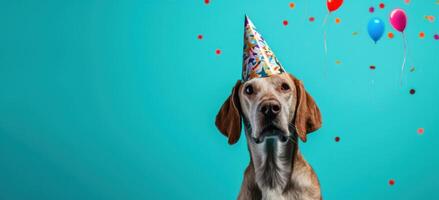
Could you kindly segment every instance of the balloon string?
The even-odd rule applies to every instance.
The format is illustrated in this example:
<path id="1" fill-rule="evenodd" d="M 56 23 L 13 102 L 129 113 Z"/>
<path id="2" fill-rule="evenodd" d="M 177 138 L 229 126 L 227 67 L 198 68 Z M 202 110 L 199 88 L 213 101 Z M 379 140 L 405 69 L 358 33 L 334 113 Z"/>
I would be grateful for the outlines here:
<path id="1" fill-rule="evenodd" d="M 324 44 L 325 56 L 327 56 L 327 43 L 326 36 L 327 28 L 326 23 L 327 25 L 327 20 L 329 16 L 330 13 L 328 12 L 324 19 L 323 25 L 322 25 L 324 29 Z"/>
<path id="2" fill-rule="evenodd" d="M 326 25 L 327 19 L 330 13 L 331 12 L 328 12 L 324 19 L 322 26 L 323 27 Z"/>
<path id="3" fill-rule="evenodd" d="M 372 70 L 372 73 L 371 78 L 372 76 L 371 81 L 371 85 L 370 83 L 371 87 L 370 92 L 371 97 L 371 101 L 374 102 L 374 73 Z"/>
<path id="4" fill-rule="evenodd" d="M 308 1 L 306 1 L 305 4 L 305 18 L 309 17 L 308 16 Z"/>
<path id="5" fill-rule="evenodd" d="M 401 69 L 400 78 L 400 84 L 402 87 L 402 82 L 403 74 L 406 62 L 407 50 L 407 43 L 406 38 L 404 32 L 402 32 L 403 41 L 404 55 L 403 61 Z"/>
<path id="6" fill-rule="evenodd" d="M 327 48 L 326 35 L 326 28 L 324 31 L 324 44 L 325 56 L 327 56 Z"/>

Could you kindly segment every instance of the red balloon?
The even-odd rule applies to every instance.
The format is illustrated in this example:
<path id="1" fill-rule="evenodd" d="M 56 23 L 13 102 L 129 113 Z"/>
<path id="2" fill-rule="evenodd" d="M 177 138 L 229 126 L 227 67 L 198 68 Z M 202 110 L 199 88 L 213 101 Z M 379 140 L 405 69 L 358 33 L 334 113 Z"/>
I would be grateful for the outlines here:
<path id="1" fill-rule="evenodd" d="M 343 4 L 343 0 L 327 0 L 327 5 L 329 12 L 332 12 L 336 10 Z"/>

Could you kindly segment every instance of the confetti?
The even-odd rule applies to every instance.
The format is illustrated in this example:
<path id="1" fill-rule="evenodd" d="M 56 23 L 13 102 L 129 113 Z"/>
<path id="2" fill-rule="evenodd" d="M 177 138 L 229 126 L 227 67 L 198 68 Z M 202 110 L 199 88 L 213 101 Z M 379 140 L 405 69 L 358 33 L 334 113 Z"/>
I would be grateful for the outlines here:
<path id="1" fill-rule="evenodd" d="M 341 19 L 340 18 L 336 18 L 335 21 L 335 23 L 339 24 L 341 21 Z"/>
<path id="2" fill-rule="evenodd" d="M 406 4 L 409 4 L 410 2 L 410 0 L 404 0 Z"/>
<path id="3" fill-rule="evenodd" d="M 292 10 L 295 6 L 295 3 L 291 2 L 289 5 L 289 6 Z"/>
<path id="4" fill-rule="evenodd" d="M 424 134 L 424 128 L 418 128 L 417 131 L 417 133 L 421 135 Z"/>
<path id="5" fill-rule="evenodd" d="M 373 13 L 374 11 L 374 7 L 370 7 L 369 10 L 370 13 Z"/>
<path id="6" fill-rule="evenodd" d="M 220 49 L 216 49 L 215 53 L 218 55 L 222 54 L 221 53 L 221 50 Z"/>
<path id="7" fill-rule="evenodd" d="M 309 21 L 312 22 L 316 19 L 313 17 L 309 17 Z"/>
<path id="8" fill-rule="evenodd" d="M 352 32 L 352 35 L 356 36 L 357 34 L 358 36 L 358 32 Z"/>
<path id="9" fill-rule="evenodd" d="M 373 65 L 372 65 L 369 67 L 371 70 L 375 70 L 377 68 Z"/>
<path id="10" fill-rule="evenodd" d="M 435 17 L 431 15 L 428 15 L 423 17 L 430 22 L 434 22 L 435 21 Z"/>
<path id="11" fill-rule="evenodd" d="M 390 31 L 387 35 L 389 39 L 390 39 L 394 38 L 394 34 L 391 32 Z"/>
<path id="12" fill-rule="evenodd" d="M 439 40 L 439 35 L 437 34 L 435 34 L 434 37 L 435 40 Z"/>
<path id="13" fill-rule="evenodd" d="M 425 37 L 425 33 L 424 32 L 420 32 L 419 35 L 419 37 L 423 39 Z"/>
<path id="14" fill-rule="evenodd" d="M 381 9 L 384 9 L 385 5 L 384 3 L 380 3 L 379 6 Z"/>
<path id="15" fill-rule="evenodd" d="M 209 4 L 210 2 L 210 0 L 204 0 L 204 1 L 205 4 Z"/>
<path id="16" fill-rule="evenodd" d="M 414 72 L 415 71 L 415 67 L 413 66 L 410 68 L 410 72 Z"/>
<path id="17" fill-rule="evenodd" d="M 341 64 L 341 61 L 340 60 L 336 60 L 335 64 L 336 63 L 337 64 Z"/>
<path id="18" fill-rule="evenodd" d="M 286 26 L 288 25 L 288 21 L 287 20 L 283 20 L 283 25 Z"/>
<path id="19" fill-rule="evenodd" d="M 412 95 L 415 94 L 416 90 L 415 92 L 415 89 L 410 89 L 409 93 Z"/>
<path id="20" fill-rule="evenodd" d="M 203 38 L 203 35 L 200 34 L 196 37 L 200 40 L 204 39 Z"/>
<path id="21" fill-rule="evenodd" d="M 336 136 L 335 138 L 335 142 L 339 142 L 340 141 L 340 137 Z"/>
<path id="22" fill-rule="evenodd" d="M 390 186 L 393 186 L 395 184 L 395 180 L 394 179 L 390 179 L 388 183 L 389 183 Z"/>

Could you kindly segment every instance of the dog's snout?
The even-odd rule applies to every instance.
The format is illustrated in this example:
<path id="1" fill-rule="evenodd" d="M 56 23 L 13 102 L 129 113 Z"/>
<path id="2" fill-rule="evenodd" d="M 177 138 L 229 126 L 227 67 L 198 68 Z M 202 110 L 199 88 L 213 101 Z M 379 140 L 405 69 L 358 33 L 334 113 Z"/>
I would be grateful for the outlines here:
<path id="1" fill-rule="evenodd" d="M 279 102 L 278 101 L 270 100 L 271 101 L 266 101 L 261 104 L 260 108 L 260 112 L 266 117 L 270 119 L 276 117 L 277 114 L 281 111 L 281 107 Z"/>

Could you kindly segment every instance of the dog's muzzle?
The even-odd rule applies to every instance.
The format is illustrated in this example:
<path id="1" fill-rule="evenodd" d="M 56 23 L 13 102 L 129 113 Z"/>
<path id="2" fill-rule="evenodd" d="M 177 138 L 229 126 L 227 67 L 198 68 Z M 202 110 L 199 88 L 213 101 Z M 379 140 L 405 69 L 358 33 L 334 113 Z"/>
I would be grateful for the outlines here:
<path id="1" fill-rule="evenodd" d="M 286 135 L 288 134 L 284 132 L 280 129 L 272 125 L 263 129 L 262 134 L 261 133 L 259 137 L 252 137 L 252 140 L 257 144 L 263 143 L 266 139 L 277 139 L 282 142 L 287 142 L 289 138 L 291 137 Z"/>

